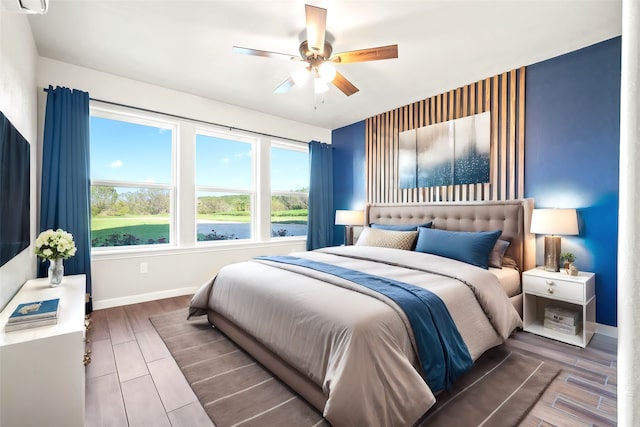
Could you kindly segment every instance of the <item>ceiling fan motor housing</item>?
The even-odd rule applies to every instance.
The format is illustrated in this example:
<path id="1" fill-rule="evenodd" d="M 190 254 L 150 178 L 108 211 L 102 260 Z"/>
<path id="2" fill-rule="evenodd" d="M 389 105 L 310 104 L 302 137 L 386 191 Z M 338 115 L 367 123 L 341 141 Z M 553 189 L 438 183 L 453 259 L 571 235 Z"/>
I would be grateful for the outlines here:
<path id="1" fill-rule="evenodd" d="M 313 49 L 309 47 L 308 43 L 309 42 L 305 40 L 300 44 L 299 51 L 303 59 L 308 62 L 313 66 L 317 66 L 322 62 L 329 59 L 332 53 L 333 49 L 329 42 L 325 41 L 324 48 L 321 52 Z"/>

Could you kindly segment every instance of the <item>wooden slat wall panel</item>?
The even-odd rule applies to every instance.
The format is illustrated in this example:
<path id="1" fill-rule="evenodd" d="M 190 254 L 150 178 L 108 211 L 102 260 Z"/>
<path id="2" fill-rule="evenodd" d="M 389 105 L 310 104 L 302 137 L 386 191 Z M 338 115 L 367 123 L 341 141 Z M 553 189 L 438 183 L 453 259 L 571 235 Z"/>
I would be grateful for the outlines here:
<path id="1" fill-rule="evenodd" d="M 503 72 L 499 83 L 500 85 L 500 134 L 499 138 L 500 150 L 499 149 L 500 157 L 499 177 L 500 181 L 500 195 L 506 195 L 507 189 L 507 150 L 508 146 L 507 141 L 507 133 L 508 117 L 507 113 L 508 107 L 508 99 L 507 84 L 508 74 Z"/>
<path id="2" fill-rule="evenodd" d="M 518 182 L 517 193 L 520 197 L 524 197 L 524 156 L 525 150 L 524 146 L 525 124 L 525 117 L 524 113 L 525 109 L 525 69 L 524 67 L 519 70 L 518 91 L 518 107 L 517 111 L 518 117 L 518 132 L 517 136 L 518 140 L 517 143 L 518 153 L 517 164 L 521 166 L 517 168 L 517 178 Z"/>
<path id="3" fill-rule="evenodd" d="M 524 197 L 525 68 L 522 67 L 399 108 L 367 119 L 366 124 L 366 175 L 367 201 L 371 203 L 407 203 L 421 201 L 507 200 Z M 422 188 L 399 189 L 398 161 L 400 132 L 480 113 L 491 110 L 491 144 L 490 183 Z"/>

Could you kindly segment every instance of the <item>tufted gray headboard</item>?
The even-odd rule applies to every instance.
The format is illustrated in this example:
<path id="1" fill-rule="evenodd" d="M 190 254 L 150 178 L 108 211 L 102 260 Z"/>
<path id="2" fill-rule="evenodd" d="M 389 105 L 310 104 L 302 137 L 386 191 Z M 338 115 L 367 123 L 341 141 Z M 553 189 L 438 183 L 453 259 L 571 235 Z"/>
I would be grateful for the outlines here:
<path id="1" fill-rule="evenodd" d="M 535 267 L 535 236 L 530 233 L 530 219 L 534 203 L 532 198 L 506 201 L 452 202 L 385 204 L 372 204 L 367 206 L 365 210 L 366 224 L 376 223 L 381 224 L 420 224 L 432 221 L 432 228 L 459 231 L 479 231 L 502 230 L 501 239 L 507 240 L 511 243 L 505 255 L 515 260 L 521 272 Z"/>

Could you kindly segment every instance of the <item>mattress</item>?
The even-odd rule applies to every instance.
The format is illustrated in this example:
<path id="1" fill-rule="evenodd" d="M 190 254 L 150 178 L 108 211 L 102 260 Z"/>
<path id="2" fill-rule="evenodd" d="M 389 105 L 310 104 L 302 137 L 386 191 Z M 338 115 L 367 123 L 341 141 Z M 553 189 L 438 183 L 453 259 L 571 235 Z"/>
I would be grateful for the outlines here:
<path id="1" fill-rule="evenodd" d="M 498 279 L 500 285 L 507 295 L 509 297 L 513 297 L 517 295 L 521 294 L 521 277 L 519 271 L 513 268 L 505 267 L 501 269 L 497 268 L 490 267 L 489 269 Z"/>

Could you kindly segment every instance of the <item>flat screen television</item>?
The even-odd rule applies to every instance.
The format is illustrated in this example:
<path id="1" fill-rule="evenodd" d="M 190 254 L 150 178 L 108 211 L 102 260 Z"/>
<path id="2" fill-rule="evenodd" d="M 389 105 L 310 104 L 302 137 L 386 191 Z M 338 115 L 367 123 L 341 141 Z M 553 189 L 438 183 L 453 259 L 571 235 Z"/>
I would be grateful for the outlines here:
<path id="1" fill-rule="evenodd" d="M 0 114 L 0 268 L 19 253 L 29 246 L 30 236 L 30 145 L 27 141 L 1 111 Z"/>

